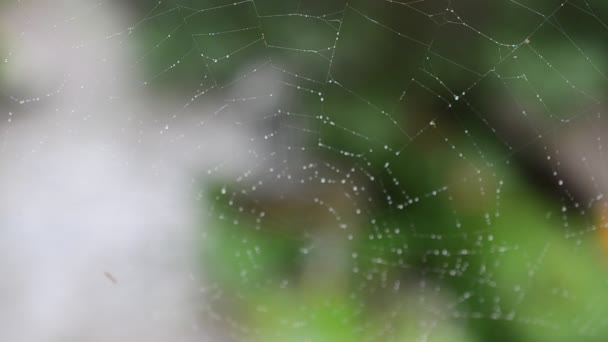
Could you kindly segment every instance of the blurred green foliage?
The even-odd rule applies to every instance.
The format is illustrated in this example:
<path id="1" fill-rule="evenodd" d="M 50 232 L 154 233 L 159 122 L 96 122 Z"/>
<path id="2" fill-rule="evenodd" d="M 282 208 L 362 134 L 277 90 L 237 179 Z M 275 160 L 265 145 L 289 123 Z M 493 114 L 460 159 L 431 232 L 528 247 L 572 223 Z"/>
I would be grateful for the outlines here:
<path id="1" fill-rule="evenodd" d="M 203 241 L 207 271 L 234 300 L 218 303 L 221 312 L 247 325 L 241 333 L 260 341 L 310 340 L 314 341 L 415 340 L 450 341 L 553 341 L 604 340 L 608 329 L 602 318 L 608 309 L 605 272 L 589 212 L 563 211 L 554 193 L 536 185 L 520 159 L 537 158 L 526 149 L 537 137 L 509 137 L 493 115 L 519 115 L 522 109 L 529 109 L 528 125 L 559 125 L 563 119 L 576 119 L 584 109 L 600 103 L 606 90 L 606 3 L 599 1 L 570 1 L 561 10 L 560 1 L 428 1 L 403 4 L 387 1 L 259 1 L 238 3 L 215 1 L 168 1 L 156 6 L 150 18 L 133 31 L 141 45 L 148 76 L 156 75 L 150 85 L 162 91 L 181 91 L 219 84 L 210 96 L 243 74 L 243 68 L 269 61 L 287 77 L 283 81 L 306 89 L 285 85 L 282 110 L 306 115 L 287 115 L 280 123 L 288 132 L 280 149 L 301 141 L 317 159 L 351 172 L 368 184 L 363 212 L 350 242 L 344 234 L 349 262 L 339 278 L 346 286 L 310 285 L 303 278 L 308 256 L 304 252 L 316 233 L 309 225 L 314 212 L 275 214 L 258 221 L 260 212 L 268 211 L 263 199 L 242 191 L 246 186 L 233 183 L 227 194 L 218 189 L 211 194 L 213 228 Z M 155 6 L 151 3 L 140 1 L 142 10 Z M 179 66 L 163 73 L 178 60 Z M 390 290 L 399 282 L 402 290 Z"/>

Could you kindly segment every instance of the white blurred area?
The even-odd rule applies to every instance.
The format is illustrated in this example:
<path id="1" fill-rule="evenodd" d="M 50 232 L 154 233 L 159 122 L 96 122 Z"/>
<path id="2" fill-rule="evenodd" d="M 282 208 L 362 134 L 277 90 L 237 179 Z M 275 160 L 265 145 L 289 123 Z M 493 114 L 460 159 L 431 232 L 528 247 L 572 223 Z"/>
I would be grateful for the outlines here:
<path id="1" fill-rule="evenodd" d="M 136 21 L 119 2 L 61 0 L 57 1 L 15 1 L 1 4 L 0 25 L 2 50 L 0 89 L 3 99 L 0 115 L 5 119 L 0 125 L 0 227 L 0 341 L 221 341 L 222 329 L 202 320 L 204 305 L 200 289 L 205 287 L 196 246 L 204 229 L 201 189 L 209 179 L 202 177 L 212 170 L 229 180 L 255 163 L 252 156 L 248 129 L 221 118 L 222 111 L 230 110 L 222 100 L 190 103 L 189 114 L 179 113 L 185 102 L 165 96 L 146 97 L 137 61 L 142 54 L 133 47 L 125 31 Z M 261 74 L 255 82 L 272 84 L 272 76 Z"/>

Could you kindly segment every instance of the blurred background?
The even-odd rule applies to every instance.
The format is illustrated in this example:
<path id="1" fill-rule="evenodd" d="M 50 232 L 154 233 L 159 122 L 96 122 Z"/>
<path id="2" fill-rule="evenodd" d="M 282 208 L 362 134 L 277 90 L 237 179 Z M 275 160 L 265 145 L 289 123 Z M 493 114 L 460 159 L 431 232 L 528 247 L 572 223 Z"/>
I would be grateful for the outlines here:
<path id="1" fill-rule="evenodd" d="M 602 341 L 608 339 L 608 211 L 604 195 L 608 190 L 608 160 L 604 150 L 608 80 L 608 3 L 598 0 L 418 0 L 75 1 L 41 2 L 5 1 L 0 6 L 0 252 L 1 287 L 0 336 L 13 341 Z"/>

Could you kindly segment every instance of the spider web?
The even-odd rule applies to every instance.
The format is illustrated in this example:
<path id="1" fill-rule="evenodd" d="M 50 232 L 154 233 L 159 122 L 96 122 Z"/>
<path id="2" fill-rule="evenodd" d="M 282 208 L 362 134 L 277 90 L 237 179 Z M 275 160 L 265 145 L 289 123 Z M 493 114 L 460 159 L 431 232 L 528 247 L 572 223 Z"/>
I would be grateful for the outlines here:
<path id="1" fill-rule="evenodd" d="M 201 286 L 199 314 L 237 340 L 414 340 L 429 341 L 488 340 L 597 340 L 608 333 L 603 246 L 603 198 L 608 182 L 603 144 L 606 77 L 607 8 L 603 2 L 586 0 L 502 1 L 289 1 L 247 0 L 243 1 L 179 1 L 139 2 L 136 6 L 141 19 L 103 38 L 113 44 L 135 43 L 141 52 L 130 66 L 146 69 L 140 83 L 121 98 L 141 90 L 171 94 L 179 100 L 157 124 L 160 136 L 177 127 L 176 135 L 208 134 L 202 127 L 187 131 L 178 124 L 181 117 L 198 114 L 202 121 L 222 120 L 251 134 L 241 156 L 224 156 L 203 171 L 204 176 L 219 180 L 214 190 L 198 194 L 212 203 L 203 210 L 211 226 L 200 233 L 206 281 Z M 234 159 L 245 158 L 248 165 L 235 175 L 225 176 Z M 213 107 L 212 115 L 196 113 L 199 104 Z M 214 146 L 194 146 L 185 153 L 191 155 Z M 43 98 L 12 99 L 23 105 Z"/>

